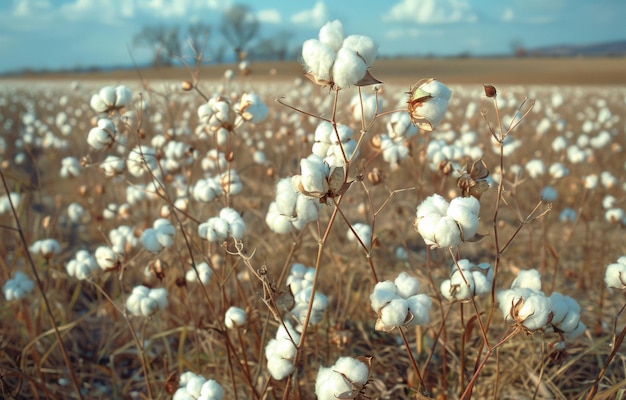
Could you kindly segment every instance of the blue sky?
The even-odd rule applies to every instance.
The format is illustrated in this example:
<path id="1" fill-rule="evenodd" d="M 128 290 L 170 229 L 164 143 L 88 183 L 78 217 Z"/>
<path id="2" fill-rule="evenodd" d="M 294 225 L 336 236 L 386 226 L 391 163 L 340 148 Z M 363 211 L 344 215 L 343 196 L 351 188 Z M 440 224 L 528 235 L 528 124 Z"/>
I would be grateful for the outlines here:
<path id="1" fill-rule="evenodd" d="M 281 31 L 291 31 L 290 44 L 294 46 L 316 35 L 319 27 L 329 20 L 341 19 L 347 34 L 362 34 L 372 37 L 379 45 L 379 53 L 390 56 L 400 54 L 438 55 L 510 53 L 512 40 L 531 48 L 555 44 L 583 44 L 626 39 L 626 0 L 390 0 L 386 1 L 340 0 L 305 1 L 301 0 L 240 1 L 218 0 L 1 0 L 0 5 L 0 73 L 24 68 L 49 69 L 97 66 L 131 65 L 129 49 L 140 64 L 150 59 L 149 51 L 131 46 L 133 36 L 142 26 L 159 24 L 184 26 L 200 20 L 218 29 L 222 11 L 234 2 L 249 5 L 261 22 L 261 36 L 270 37 Z"/>

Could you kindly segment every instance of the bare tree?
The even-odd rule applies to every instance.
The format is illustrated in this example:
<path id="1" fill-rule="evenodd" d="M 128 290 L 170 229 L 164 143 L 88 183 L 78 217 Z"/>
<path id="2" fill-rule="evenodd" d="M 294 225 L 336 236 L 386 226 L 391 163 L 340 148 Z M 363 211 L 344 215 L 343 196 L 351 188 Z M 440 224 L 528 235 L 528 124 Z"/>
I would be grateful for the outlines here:
<path id="1" fill-rule="evenodd" d="M 259 30 L 259 22 L 252 10 L 246 5 L 237 4 L 228 8 L 224 13 L 221 25 L 220 30 L 226 40 L 233 48 L 238 58 L 242 59 L 246 51 L 246 47 L 257 34 Z"/>
<path id="2" fill-rule="evenodd" d="M 157 66 L 169 66 L 173 64 L 174 57 L 181 55 L 181 44 L 178 27 L 168 27 L 167 26 L 146 26 L 133 37 L 133 45 L 139 47 L 146 47 L 151 48 L 154 52 L 152 63 Z"/>
<path id="3" fill-rule="evenodd" d="M 211 29 L 210 26 L 202 22 L 195 22 L 197 23 L 190 24 L 187 28 L 187 38 L 189 46 L 192 50 L 195 56 L 200 56 L 204 54 L 207 49 L 207 45 Z M 210 48 L 208 52 L 211 52 Z"/>

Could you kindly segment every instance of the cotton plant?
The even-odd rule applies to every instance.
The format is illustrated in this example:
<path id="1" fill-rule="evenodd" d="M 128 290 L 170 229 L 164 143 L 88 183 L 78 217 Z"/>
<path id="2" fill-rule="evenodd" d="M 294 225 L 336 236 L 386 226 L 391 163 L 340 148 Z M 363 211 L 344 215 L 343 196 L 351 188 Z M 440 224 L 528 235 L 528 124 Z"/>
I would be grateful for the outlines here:
<path id="1" fill-rule="evenodd" d="M 359 35 L 352 35 L 345 37 L 343 25 L 339 20 L 333 20 L 321 27 L 317 39 L 310 39 L 305 41 L 302 46 L 302 53 L 303 65 L 306 71 L 306 76 L 315 83 L 325 86 L 330 86 L 334 88 L 346 88 L 352 86 L 361 86 L 380 83 L 368 73 L 376 58 L 378 47 L 370 37 Z"/>
<path id="2" fill-rule="evenodd" d="M 214 177 L 202 178 L 196 181 L 196 182 L 191 189 L 191 194 L 193 198 L 197 201 L 205 203 L 209 203 L 219 197 L 223 194 L 223 188 L 220 181 Z"/>
<path id="3" fill-rule="evenodd" d="M 57 240 L 50 238 L 34 241 L 29 248 L 29 250 L 31 253 L 39 255 L 47 259 L 49 259 L 57 255 L 61 252 L 61 246 Z"/>
<path id="4" fill-rule="evenodd" d="M 221 210 L 218 216 L 209 218 L 206 222 L 200 224 L 198 228 L 198 233 L 201 238 L 213 243 L 213 242 L 224 241 L 233 236 L 236 240 L 241 240 L 246 230 L 246 225 L 241 216 L 236 210 L 226 207 Z"/>
<path id="5" fill-rule="evenodd" d="M 476 235 L 479 225 L 478 216 L 480 209 L 480 203 L 474 196 L 454 198 L 449 204 L 441 195 L 435 194 L 426 198 L 417 208 L 416 213 L 415 228 L 422 237 L 428 246 L 435 248 L 446 248 L 455 247 L 471 239 Z"/>
<path id="6" fill-rule="evenodd" d="M 59 173 L 62 178 L 72 178 L 80 176 L 83 169 L 78 159 L 70 156 L 71 157 L 63 157 L 62 162 L 60 173 Z"/>
<path id="7" fill-rule="evenodd" d="M 278 181 L 276 185 L 276 190 L 275 199 L 270 205 L 265 218 L 266 223 L 270 229 L 276 233 L 285 234 L 301 230 L 310 222 L 317 221 L 319 209 L 323 206 L 317 198 L 306 196 L 293 186 L 292 178 L 286 177 Z"/>
<path id="8" fill-rule="evenodd" d="M 605 272 L 605 283 L 608 288 L 612 288 L 617 289 L 626 290 L 626 256 L 620 256 L 615 263 L 612 263 L 607 266 Z"/>
<path id="9" fill-rule="evenodd" d="M 267 360 L 267 367 L 270 374 L 275 380 L 281 380 L 292 374 L 295 370 L 293 363 L 294 358 L 295 360 L 297 350 L 296 346 L 300 339 L 300 335 L 289 321 L 285 321 L 278 326 L 275 337 L 269 341 L 265 348 L 265 356 Z"/>
<path id="10" fill-rule="evenodd" d="M 27 275 L 20 271 L 17 271 L 12 278 L 7 280 L 3 286 L 3 293 L 6 301 L 10 301 L 23 299 L 28 294 L 33 291 L 35 285 L 33 280 L 30 279 Z"/>
<path id="11" fill-rule="evenodd" d="M 408 110 L 412 123 L 421 129 L 429 132 L 435 130 L 445 116 L 447 111 L 452 92 L 446 85 L 435 79 L 430 78 L 418 81 L 411 89 L 409 93 Z"/>
<path id="12" fill-rule="evenodd" d="M 87 250 L 81 249 L 75 255 L 73 259 L 69 261 L 66 265 L 66 270 L 69 276 L 74 277 L 79 280 L 84 280 L 91 276 L 93 272 L 99 269 L 99 267 L 95 257 Z"/>
<path id="13" fill-rule="evenodd" d="M 486 263 L 475 264 L 466 259 L 461 259 L 451 266 L 450 278 L 442 282 L 440 286 L 441 293 L 448 301 L 467 301 L 476 296 L 490 292 L 492 286 L 494 271 L 490 264 Z"/>
<path id="14" fill-rule="evenodd" d="M 325 400 L 348 399 L 357 398 L 363 391 L 369 380 L 370 367 L 369 360 L 349 357 L 340 357 L 332 366 L 326 367 L 320 367 L 317 374 L 315 384 L 315 393 L 318 400 Z"/>
<path id="15" fill-rule="evenodd" d="M 245 310 L 234 306 L 230 306 L 227 310 L 225 314 L 225 326 L 229 329 L 235 329 L 243 327 L 246 325 L 246 314 Z"/>
<path id="16" fill-rule="evenodd" d="M 244 121 L 257 124 L 265 120 L 269 113 L 269 110 L 257 93 L 244 93 L 241 97 L 239 105 L 238 112 Z"/>
<path id="17" fill-rule="evenodd" d="M 393 282 L 389 280 L 378 282 L 370 295 L 370 303 L 372 310 L 376 312 L 378 317 L 375 326 L 375 330 L 390 331 L 396 328 L 405 327 L 411 327 L 428 324 L 430 320 L 429 314 L 432 303 L 430 297 L 424 294 L 418 294 L 419 288 L 419 281 L 405 272 L 401 272 Z"/>
<path id="18" fill-rule="evenodd" d="M 213 272 L 208 263 L 203 261 L 196 265 L 197 275 L 195 269 L 190 269 L 186 272 L 185 277 L 186 281 L 191 283 L 194 282 L 198 282 L 198 278 L 202 285 L 206 286 L 210 283 Z"/>
<path id="19" fill-rule="evenodd" d="M 166 288 L 152 288 L 152 289 L 142 285 L 139 285 L 134 287 L 131 293 L 126 300 L 126 308 L 132 315 L 149 317 L 166 308 L 168 304 L 168 294 Z"/>
<path id="20" fill-rule="evenodd" d="M 565 338 L 574 338 L 580 335 L 586 328 L 585 324 L 580 320 L 580 307 L 574 299 L 556 292 L 547 297 L 541 290 L 541 276 L 537 270 L 521 270 L 509 289 L 501 290 L 496 295 L 499 307 L 503 314 L 505 321 L 510 322 L 528 332 L 544 331 L 548 329 L 563 334 Z"/>
<path id="21" fill-rule="evenodd" d="M 179 379 L 179 387 L 173 395 L 172 400 L 222 400 L 224 397 L 224 393 L 223 389 L 219 383 L 212 379 L 207 379 L 200 375 L 194 373 L 190 371 L 183 372 Z"/>
<path id="22" fill-rule="evenodd" d="M 124 160 L 118 156 L 112 155 L 108 155 L 102 162 L 97 165 L 103 172 L 107 177 L 112 177 L 120 175 L 124 172 L 126 168 L 126 164 Z"/>
<path id="23" fill-rule="evenodd" d="M 109 246 L 99 246 L 94 252 L 94 256 L 99 267 L 104 271 L 109 271 L 113 270 L 117 268 L 121 258 L 119 253 L 118 253 Z"/>
<path id="24" fill-rule="evenodd" d="M 134 228 L 130 226 L 126 225 L 119 225 L 119 226 L 111 230 L 108 235 L 111 247 L 114 252 L 120 255 L 128 254 L 135 248 L 136 248 L 140 241 L 140 238 L 138 237 Z"/>
<path id="25" fill-rule="evenodd" d="M 11 211 L 10 203 L 12 203 L 17 210 L 21 201 L 21 194 L 16 192 L 12 192 L 8 195 L 6 194 L 0 195 L 0 214 L 2 214 Z"/>
<path id="26" fill-rule="evenodd" d="M 145 249 L 152 253 L 157 253 L 172 246 L 174 242 L 174 237 L 176 232 L 176 228 L 171 223 L 168 219 L 160 218 L 155 220 L 152 227 L 144 230 L 141 236 L 141 241 Z"/>
<path id="27" fill-rule="evenodd" d="M 135 177 L 141 177 L 147 174 L 148 169 L 158 180 L 161 175 L 157 158 L 157 151 L 152 147 L 144 145 L 133 147 L 128 154 L 126 161 L 126 166 L 129 173 Z"/>
<path id="28" fill-rule="evenodd" d="M 316 128 L 314 136 L 314 143 L 312 147 L 312 153 L 323 159 L 325 163 L 332 167 L 341 167 L 345 166 L 345 160 L 350 160 L 358 156 L 357 142 L 352 137 L 352 131 L 347 125 L 339 124 L 334 125 L 326 121 L 321 121 Z"/>
<path id="29" fill-rule="evenodd" d="M 99 113 L 109 112 L 130 106 L 132 99 L 132 93 L 129 88 L 123 85 L 120 85 L 116 87 L 110 86 L 106 86 L 100 89 L 99 92 L 93 95 L 90 100 L 90 105 L 93 110 Z"/>
<path id="30" fill-rule="evenodd" d="M 113 121 L 107 118 L 102 118 L 97 121 L 97 125 L 89 131 L 87 138 L 87 143 L 94 149 L 98 151 L 108 149 L 115 143 L 118 133 Z"/>

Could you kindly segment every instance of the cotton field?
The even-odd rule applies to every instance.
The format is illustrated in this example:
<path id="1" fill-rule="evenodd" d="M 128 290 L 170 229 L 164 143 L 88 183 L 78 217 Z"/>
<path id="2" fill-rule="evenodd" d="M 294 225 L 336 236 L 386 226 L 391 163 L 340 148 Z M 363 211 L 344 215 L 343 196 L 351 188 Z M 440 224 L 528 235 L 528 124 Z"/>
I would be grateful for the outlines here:
<path id="1" fill-rule="evenodd" d="M 3 190 L 0 200 L 2 280 L 1 390 L 4 398 L 344 399 L 453 398 L 613 398 L 624 394 L 626 375 L 624 360 L 626 265 L 626 87 L 453 85 L 418 75 L 401 87 L 376 74 L 374 45 L 363 36 L 345 36 L 336 23 L 330 23 L 304 46 L 310 50 L 303 64 L 308 77 L 259 79 L 226 69 L 220 81 L 187 80 L 154 82 L 6 81 L 0 88 L 0 154 Z"/>

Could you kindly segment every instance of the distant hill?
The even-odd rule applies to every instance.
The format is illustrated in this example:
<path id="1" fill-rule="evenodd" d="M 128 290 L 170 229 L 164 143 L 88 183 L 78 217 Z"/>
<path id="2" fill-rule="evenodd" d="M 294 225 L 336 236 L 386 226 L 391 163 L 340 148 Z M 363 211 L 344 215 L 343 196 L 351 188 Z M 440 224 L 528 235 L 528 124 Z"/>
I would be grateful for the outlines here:
<path id="1" fill-rule="evenodd" d="M 582 45 L 556 45 L 525 50 L 529 56 L 560 57 L 621 57 L 626 56 L 626 40 L 622 41 L 607 42 Z"/>

